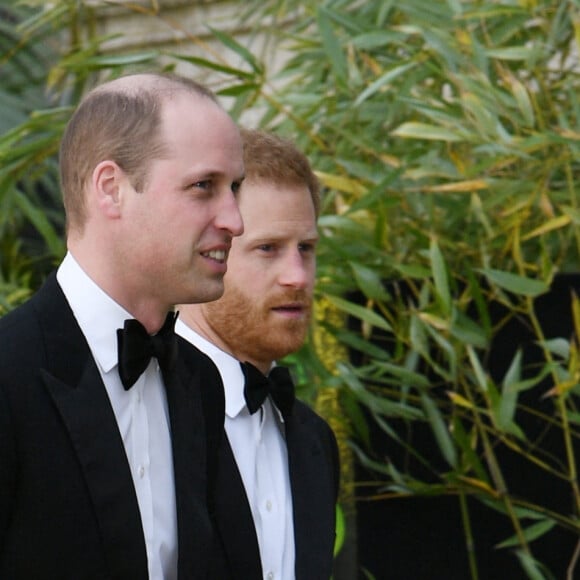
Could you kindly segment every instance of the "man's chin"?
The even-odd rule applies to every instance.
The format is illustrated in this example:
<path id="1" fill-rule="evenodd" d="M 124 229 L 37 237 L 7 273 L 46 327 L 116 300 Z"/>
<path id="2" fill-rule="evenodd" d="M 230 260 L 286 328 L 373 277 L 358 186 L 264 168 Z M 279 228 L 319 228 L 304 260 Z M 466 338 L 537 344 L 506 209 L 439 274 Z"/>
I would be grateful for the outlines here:
<path id="1" fill-rule="evenodd" d="M 191 296 L 195 297 L 188 302 L 183 301 L 183 303 L 201 303 L 212 302 L 220 299 L 224 293 L 223 277 L 218 280 L 213 280 L 205 284 L 200 288 L 199 284 Z"/>
<path id="2" fill-rule="evenodd" d="M 299 334 L 293 333 L 284 337 L 281 335 L 278 336 L 278 340 L 276 341 L 277 351 L 277 355 L 273 358 L 278 359 L 282 358 L 299 350 L 305 342 L 306 335 L 302 331 Z"/>

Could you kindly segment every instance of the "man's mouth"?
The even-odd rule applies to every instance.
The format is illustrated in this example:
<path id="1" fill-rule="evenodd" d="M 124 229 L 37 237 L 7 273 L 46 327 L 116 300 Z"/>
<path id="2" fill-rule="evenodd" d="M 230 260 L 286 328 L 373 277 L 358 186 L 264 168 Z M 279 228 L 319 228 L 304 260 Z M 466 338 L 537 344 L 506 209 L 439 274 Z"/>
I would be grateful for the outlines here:
<path id="1" fill-rule="evenodd" d="M 202 256 L 215 260 L 221 263 L 226 261 L 227 255 L 227 251 L 225 250 L 209 250 L 211 251 L 201 253 Z"/>
<path id="2" fill-rule="evenodd" d="M 301 304 L 286 304 L 273 307 L 272 310 L 279 312 L 290 313 L 300 313 L 305 311 L 305 306 Z"/>

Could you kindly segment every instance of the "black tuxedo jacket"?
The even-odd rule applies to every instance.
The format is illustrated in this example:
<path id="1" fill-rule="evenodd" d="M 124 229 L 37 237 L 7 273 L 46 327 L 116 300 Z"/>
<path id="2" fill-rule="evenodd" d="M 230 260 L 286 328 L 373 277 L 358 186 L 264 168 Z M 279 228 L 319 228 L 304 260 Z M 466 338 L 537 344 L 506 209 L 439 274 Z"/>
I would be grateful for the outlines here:
<path id="1" fill-rule="evenodd" d="M 53 274 L 43 287 L 29 302 L 0 319 L 0 578 L 7 580 L 51 579 L 70 580 L 147 579 L 147 557 L 138 504 L 122 441 L 106 391 L 85 339 Z M 209 553 L 214 540 L 208 506 L 208 458 L 215 457 L 217 444 L 223 433 L 224 402 L 220 376 L 208 358 L 180 338 L 181 356 L 167 393 L 171 427 L 176 492 L 178 540 L 178 572 L 180 580 L 207 578 Z M 201 401 L 201 387 L 216 395 Z"/>
<path id="2" fill-rule="evenodd" d="M 339 479 L 339 463 L 336 439 L 330 427 L 318 415 L 302 402 L 296 400 L 291 417 L 286 422 L 286 438 L 293 505 L 295 544 L 295 571 L 297 580 L 327 580 L 331 577 L 335 536 L 335 508 L 337 499 Z M 216 580 L 258 580 L 263 578 L 257 537 L 249 504 L 238 468 L 225 433 L 221 443 L 217 472 L 215 516 L 217 532 L 214 550 L 212 577 Z"/>

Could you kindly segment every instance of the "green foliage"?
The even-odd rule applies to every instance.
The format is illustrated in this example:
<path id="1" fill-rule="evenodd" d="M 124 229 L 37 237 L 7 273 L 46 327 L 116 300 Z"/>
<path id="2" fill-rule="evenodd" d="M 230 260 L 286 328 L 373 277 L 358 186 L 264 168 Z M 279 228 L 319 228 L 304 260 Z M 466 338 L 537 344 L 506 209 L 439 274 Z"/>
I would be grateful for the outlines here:
<path id="1" fill-rule="evenodd" d="M 88 86 L 92 85 L 100 74 L 115 76 L 130 67 L 152 65 L 159 55 L 154 51 L 116 56 L 101 54 L 101 44 L 108 39 L 94 35 L 95 9 L 75 0 L 68 0 L 51 4 L 30 0 L 25 3 L 6 0 L 0 2 L 0 74 L 3 82 L 0 88 L 0 222 L 0 238 L 3 250 L 0 256 L 0 315 L 15 306 L 40 285 L 46 275 L 64 255 L 64 218 L 60 194 L 57 157 L 60 138 L 70 112 Z"/>
<path id="2" fill-rule="evenodd" d="M 34 110 L 41 110 L 49 104 L 44 91 L 44 80 L 50 56 L 43 37 L 37 38 L 29 44 L 18 25 L 32 14 L 15 2 L 0 3 L 0 74 L 2 81 L 0 88 L 0 181 L 0 236 L 2 251 L 0 255 L 0 314 L 17 304 L 29 294 L 30 285 L 42 278 L 42 262 L 49 258 L 51 251 L 60 251 L 61 245 L 57 232 L 61 213 L 55 211 L 54 183 L 57 178 L 54 162 L 46 161 L 51 154 L 48 133 L 43 118 L 30 116 Z"/>
<path id="3" fill-rule="evenodd" d="M 249 0 L 239 10 L 245 27 L 274 37 L 290 56 L 282 71 L 275 74 L 239 41 L 214 28 L 212 33 L 226 55 L 185 56 L 174 51 L 144 51 L 125 55 L 105 53 L 95 29 L 95 12 L 82 2 L 68 0 L 27 13 L 1 2 L 0 10 L 20 22 L 15 38 L 12 26 L 0 27 L 0 240 L 0 314 L 23 299 L 42 274 L 63 252 L 55 159 L 58 141 L 67 113 L 97 76 L 106 78 L 130 69 L 191 65 L 221 74 L 221 90 L 236 118 L 251 108 L 260 125 L 294 138 L 312 160 L 324 188 L 317 295 L 343 317 L 318 322 L 316 332 L 326 331 L 358 358 L 357 366 L 345 361 L 329 370 L 314 340 L 297 358 L 303 383 L 336 387 L 356 433 L 353 447 L 360 461 L 373 470 L 388 495 L 456 495 L 462 505 L 467 543 L 477 522 L 470 522 L 465 497 L 473 497 L 506 519 L 514 533 L 498 539 L 498 549 L 512 550 L 528 578 L 550 577 L 534 556 L 534 547 L 557 528 L 580 532 L 577 452 L 580 429 L 579 395 L 580 359 L 575 338 L 544 338 L 533 300 L 547 291 L 558 273 L 580 270 L 580 209 L 578 204 L 580 165 L 580 15 L 574 0 L 465 0 L 345 1 Z M 539 473 L 546 472 L 565 482 L 574 501 L 565 513 L 511 494 L 500 448 L 507 448 Z M 493 338 L 516 316 L 532 329 L 544 361 L 530 370 L 517 347 L 503 376 L 493 377 L 485 364 Z M 419 477 L 402 466 L 372 456 L 363 409 L 395 444 L 402 447 L 432 477 Z M 437 458 L 408 443 L 395 424 L 427 426 L 438 451 Z M 521 419 L 531 415 L 559 434 L 560 448 L 556 458 Z M 536 389 L 550 404 L 549 412 L 530 409 L 522 399 Z M 580 331 L 580 304 L 573 299 L 576 336 Z M 477 578 L 477 564 L 472 553 L 471 576 Z M 148 17 L 161 17 L 153 2 Z M 492 309 L 502 307 L 499 319 Z"/>
<path id="4" fill-rule="evenodd" d="M 498 549 L 511 549 L 529 578 L 551 577 L 533 555 L 535 547 L 557 527 L 580 533 L 580 501 L 575 448 L 579 446 L 577 345 L 569 336 L 546 342 L 532 300 L 548 291 L 557 273 L 579 271 L 580 240 L 577 179 L 580 174 L 580 84 L 578 7 L 572 2 L 442 2 L 419 0 L 357 3 L 329 0 L 307 6 L 298 2 L 261 2 L 263 13 L 273 18 L 272 33 L 282 29 L 291 60 L 278 77 L 269 79 L 252 98 L 262 108 L 261 125 L 296 138 L 316 166 L 326 194 L 321 225 L 318 296 L 358 323 L 356 329 L 321 323 L 363 362 L 357 365 L 343 364 L 321 381 L 340 389 L 360 438 L 356 451 L 359 460 L 375 471 L 388 494 L 448 494 L 475 497 L 506 518 L 514 532 L 510 538 L 498 538 Z M 434 478 L 423 480 L 401 465 L 376 460 L 365 443 L 368 432 L 353 409 L 353 399 L 369 413 L 395 445 L 410 445 L 393 425 L 420 423 L 429 426 L 440 457 L 430 457 L 423 448 L 406 449 Z M 510 492 L 503 448 L 508 448 L 528 463 L 532 473 L 547 472 L 567 483 L 572 501 L 563 513 L 528 501 Z M 527 369 L 517 348 L 504 377 L 492 377 L 486 362 L 494 336 L 515 316 L 530 327 L 543 351 L 543 366 Z M 526 424 L 531 413 L 560 435 L 556 456 Z M 532 410 L 522 400 L 533 389 L 536 397 L 551 400 L 550 411 Z M 472 541 L 471 530 L 477 523 L 466 524 L 466 542 Z M 471 575 L 477 578 L 477 561 L 471 560 Z M 506 307 L 499 319 L 491 308 Z M 470 522 L 466 502 L 462 502 L 466 522 Z M 278 24 L 291 19 L 290 29 Z"/>

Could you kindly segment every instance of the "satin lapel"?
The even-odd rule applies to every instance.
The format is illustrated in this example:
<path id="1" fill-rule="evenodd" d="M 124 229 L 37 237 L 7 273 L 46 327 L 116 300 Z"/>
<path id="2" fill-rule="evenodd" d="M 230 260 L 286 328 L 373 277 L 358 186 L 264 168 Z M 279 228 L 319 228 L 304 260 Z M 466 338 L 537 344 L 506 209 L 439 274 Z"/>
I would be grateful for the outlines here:
<path id="1" fill-rule="evenodd" d="M 211 545 L 211 527 L 208 510 L 207 469 L 205 426 L 200 395 L 200 388 L 210 388 L 212 385 L 202 385 L 199 372 L 193 371 L 180 360 L 177 369 L 166 381 L 168 405 L 171 426 L 175 483 L 178 534 L 178 576 L 180 580 L 206 577 L 206 568 Z"/>
<path id="2" fill-rule="evenodd" d="M 104 550 L 113 577 L 118 578 L 140 577 L 136 570 L 141 563 L 143 577 L 147 576 L 147 558 L 138 506 L 131 476 L 123 446 L 109 401 L 95 366 L 88 363 L 85 373 L 75 389 L 45 374 L 45 382 L 67 428 L 78 457 L 93 502 L 95 514 L 101 530 Z"/>
<path id="3" fill-rule="evenodd" d="M 220 450 L 216 486 L 216 518 L 219 536 L 228 562 L 228 566 L 235 578 L 246 579 L 262 578 L 261 562 L 257 537 L 251 511 L 242 480 L 230 445 L 224 433 Z"/>
<path id="4" fill-rule="evenodd" d="M 63 420 L 78 458 L 94 507 L 96 518 L 100 527 L 105 554 L 113 577 L 145 577 L 147 573 L 147 558 L 137 500 L 121 437 L 119 433 L 113 411 L 97 368 L 91 356 L 87 344 L 53 275 L 35 298 L 46 341 L 49 366 L 43 373 L 45 384 Z"/>
<path id="5" fill-rule="evenodd" d="M 323 467 L 324 451 L 312 423 L 300 407 L 304 404 L 296 401 L 293 413 L 286 423 L 286 438 L 288 453 L 290 482 L 292 490 L 296 560 L 296 579 L 330 577 L 330 570 L 327 569 L 332 560 L 332 547 L 331 543 L 334 536 L 334 507 L 331 499 L 334 493 L 329 471 Z"/>

